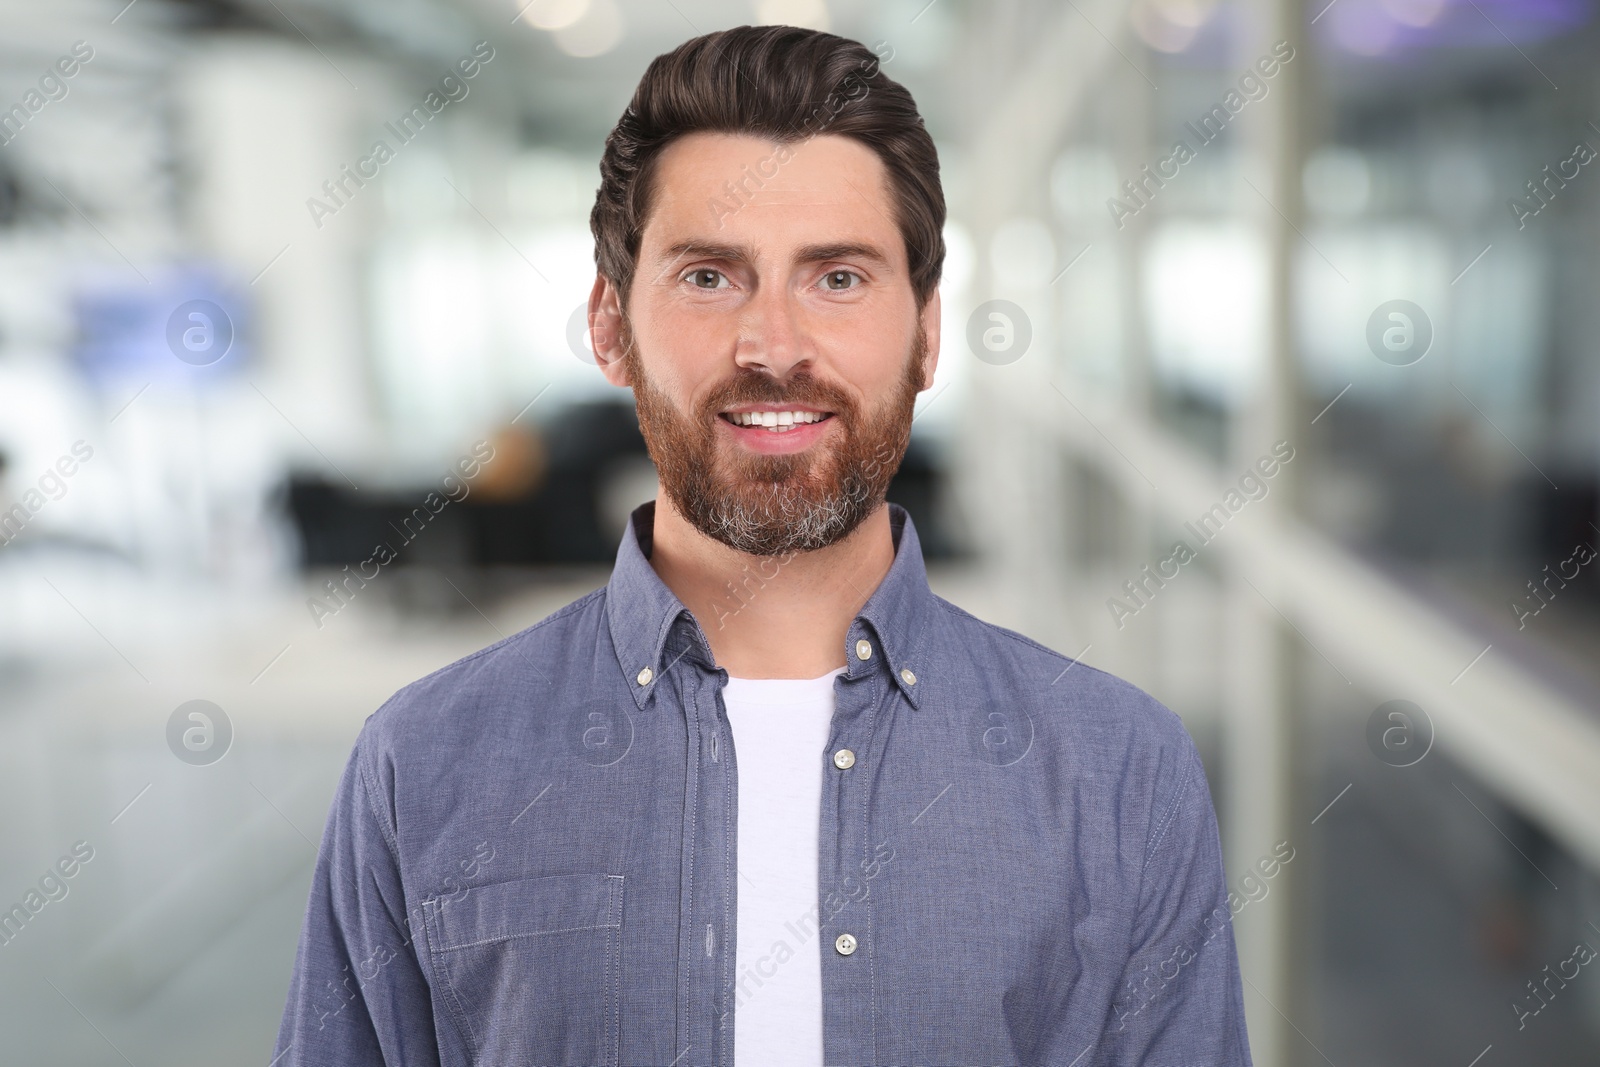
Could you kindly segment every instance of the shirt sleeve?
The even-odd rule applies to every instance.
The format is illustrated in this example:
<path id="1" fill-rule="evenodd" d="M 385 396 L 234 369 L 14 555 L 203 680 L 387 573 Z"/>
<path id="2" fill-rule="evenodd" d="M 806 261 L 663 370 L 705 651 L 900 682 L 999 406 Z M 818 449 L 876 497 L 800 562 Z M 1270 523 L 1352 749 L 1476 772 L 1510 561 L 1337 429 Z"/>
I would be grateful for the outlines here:
<path id="1" fill-rule="evenodd" d="M 1142 1067 L 1146 1065 L 1206 1064 L 1210 1067 L 1252 1067 L 1245 1021 L 1241 981 L 1217 822 L 1202 763 L 1186 733 L 1185 744 L 1170 779 L 1180 782 L 1169 804 L 1156 808 L 1145 857 L 1130 955 L 1103 1031 L 1100 1062 L 1108 1067 Z"/>
<path id="2" fill-rule="evenodd" d="M 321 843 L 272 1067 L 437 1067 L 439 1059 L 430 991 L 415 951 L 392 827 L 378 815 L 391 809 L 382 800 L 363 745 L 370 744 L 370 718 L 351 754 L 335 796 Z M 415 916 L 420 935 L 421 912 Z"/>

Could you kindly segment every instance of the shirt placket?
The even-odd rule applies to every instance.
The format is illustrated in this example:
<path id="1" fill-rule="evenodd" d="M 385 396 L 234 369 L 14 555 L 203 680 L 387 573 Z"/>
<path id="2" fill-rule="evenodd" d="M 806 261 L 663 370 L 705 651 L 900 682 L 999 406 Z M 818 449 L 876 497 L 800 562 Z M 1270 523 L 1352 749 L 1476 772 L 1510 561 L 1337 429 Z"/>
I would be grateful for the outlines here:
<path id="1" fill-rule="evenodd" d="M 717 889 L 706 920 L 711 961 L 715 968 L 713 1014 L 716 1024 L 713 1047 L 716 1063 L 730 1067 L 734 1064 L 734 990 L 736 963 L 737 849 L 738 776 L 733 739 L 722 698 L 721 674 L 709 670 L 701 672 L 701 707 L 706 711 L 710 727 L 709 744 L 710 778 L 717 782 L 716 802 L 708 807 L 707 853 L 716 865 Z"/>
<path id="2" fill-rule="evenodd" d="M 721 675 L 690 653 L 680 665 L 683 706 L 689 733 L 682 876 L 684 886 L 680 918 L 679 1065 L 705 1064 L 732 1067 L 735 1020 L 732 1013 L 736 941 L 736 882 L 737 772 L 731 736 L 720 698 Z M 668 650 L 669 660 L 682 652 Z"/>
<path id="3" fill-rule="evenodd" d="M 824 784 L 819 825 L 819 933 L 823 995 L 824 1063 L 876 1063 L 874 1047 L 874 953 L 871 906 L 860 865 L 868 855 L 869 813 L 866 806 L 871 793 L 873 720 L 882 689 L 881 650 L 859 623 L 850 631 L 846 682 L 838 687 L 836 705 L 823 762 Z"/>

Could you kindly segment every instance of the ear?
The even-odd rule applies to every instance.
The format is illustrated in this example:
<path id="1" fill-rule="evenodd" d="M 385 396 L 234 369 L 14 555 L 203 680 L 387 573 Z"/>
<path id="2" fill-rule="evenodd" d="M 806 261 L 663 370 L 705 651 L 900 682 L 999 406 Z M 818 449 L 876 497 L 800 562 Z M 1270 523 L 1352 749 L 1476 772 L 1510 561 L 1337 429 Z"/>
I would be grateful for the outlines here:
<path id="1" fill-rule="evenodd" d="M 925 357 L 922 390 L 930 389 L 933 383 L 940 352 L 941 300 L 939 291 L 936 287 L 920 314 L 927 341 L 927 352 Z"/>
<path id="2" fill-rule="evenodd" d="M 627 387 L 632 384 L 627 373 L 621 340 L 622 311 L 619 291 L 614 282 L 598 273 L 589 297 L 587 317 L 591 345 L 598 366 L 607 381 L 616 386 Z"/>

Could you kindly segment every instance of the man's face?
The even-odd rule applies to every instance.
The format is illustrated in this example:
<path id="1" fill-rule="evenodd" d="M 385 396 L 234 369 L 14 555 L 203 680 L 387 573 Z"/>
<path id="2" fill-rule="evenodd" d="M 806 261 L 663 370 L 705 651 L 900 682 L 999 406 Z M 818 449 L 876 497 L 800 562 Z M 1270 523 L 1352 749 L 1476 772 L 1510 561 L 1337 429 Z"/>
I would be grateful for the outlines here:
<path id="1" fill-rule="evenodd" d="M 834 134 L 782 147 L 745 135 L 696 133 L 675 141 L 660 155 L 626 317 L 611 282 L 598 278 L 590 303 L 598 354 L 609 380 L 634 388 L 640 424 L 666 494 L 697 530 L 737 550 L 764 555 L 821 548 L 846 536 L 879 506 L 907 445 L 914 395 L 931 384 L 938 348 L 938 295 L 918 312 L 884 167 L 870 148 Z"/>

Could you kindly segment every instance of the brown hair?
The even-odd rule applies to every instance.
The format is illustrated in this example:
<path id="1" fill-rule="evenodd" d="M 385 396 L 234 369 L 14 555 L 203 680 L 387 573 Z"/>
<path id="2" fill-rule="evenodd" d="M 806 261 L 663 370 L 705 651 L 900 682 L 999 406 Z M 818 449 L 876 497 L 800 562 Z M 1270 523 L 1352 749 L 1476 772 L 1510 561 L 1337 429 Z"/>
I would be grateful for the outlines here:
<path id="1" fill-rule="evenodd" d="M 789 26 L 740 27 L 699 36 L 654 59 L 641 79 L 630 104 L 606 140 L 600 165 L 601 181 L 590 218 L 598 270 L 617 285 L 626 303 L 650 206 L 652 174 L 657 156 L 675 138 L 695 131 L 759 135 L 780 144 L 792 144 L 823 132 L 851 137 L 875 152 L 886 168 L 898 226 L 904 242 L 918 309 L 925 305 L 939 283 L 945 251 L 942 233 L 946 212 L 936 150 L 908 90 L 879 71 L 879 58 L 861 43 L 827 33 Z"/>

